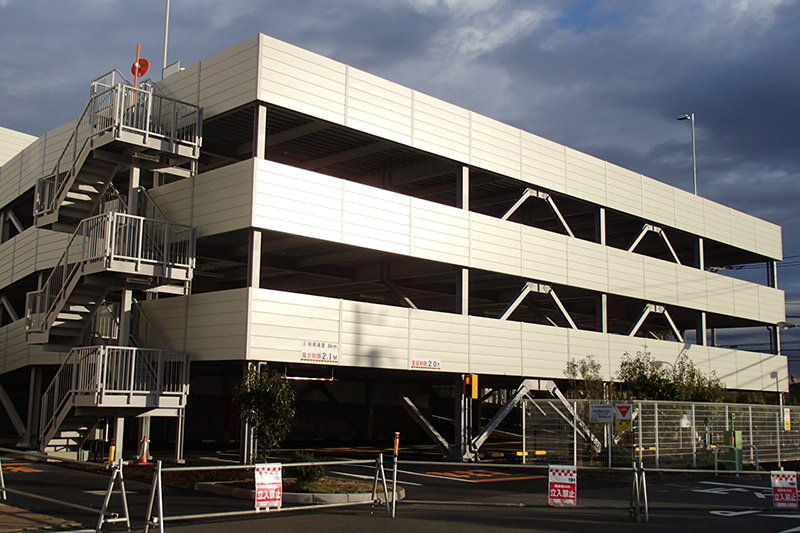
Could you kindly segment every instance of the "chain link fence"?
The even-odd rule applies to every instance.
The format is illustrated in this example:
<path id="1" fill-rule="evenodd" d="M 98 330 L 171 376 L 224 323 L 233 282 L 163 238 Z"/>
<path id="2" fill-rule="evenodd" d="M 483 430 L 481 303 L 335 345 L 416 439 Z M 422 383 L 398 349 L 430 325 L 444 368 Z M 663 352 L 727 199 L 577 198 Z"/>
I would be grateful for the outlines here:
<path id="1" fill-rule="evenodd" d="M 615 423 L 590 423 L 590 405 L 604 402 L 589 400 L 562 400 L 554 399 L 526 399 L 523 403 L 523 451 L 526 462 L 541 461 L 553 464 L 571 464 L 582 466 L 630 467 L 633 461 L 642 461 L 647 468 L 664 469 L 705 468 L 714 466 L 716 452 L 721 460 L 726 459 L 725 452 L 731 444 L 739 449 L 746 469 L 757 463 L 777 463 L 800 460 L 800 407 L 788 407 L 742 404 L 643 401 L 628 402 L 632 414 L 631 431 L 617 430 Z"/>

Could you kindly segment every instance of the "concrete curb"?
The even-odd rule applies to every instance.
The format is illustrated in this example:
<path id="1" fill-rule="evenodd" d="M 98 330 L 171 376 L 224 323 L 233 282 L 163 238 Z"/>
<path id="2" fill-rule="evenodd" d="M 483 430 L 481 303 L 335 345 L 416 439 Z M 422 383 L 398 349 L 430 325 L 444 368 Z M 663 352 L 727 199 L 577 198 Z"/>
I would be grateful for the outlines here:
<path id="1" fill-rule="evenodd" d="M 371 492 L 334 494 L 330 493 L 289 493 L 283 492 L 282 501 L 287 504 L 322 504 L 368 502 L 373 501 Z M 194 487 L 197 491 L 243 499 L 255 500 L 255 491 L 232 486 L 228 486 L 228 482 L 197 482 Z M 397 486 L 397 499 L 405 499 L 405 489 L 401 486 Z M 382 496 L 383 492 L 379 486 L 378 497 Z"/>

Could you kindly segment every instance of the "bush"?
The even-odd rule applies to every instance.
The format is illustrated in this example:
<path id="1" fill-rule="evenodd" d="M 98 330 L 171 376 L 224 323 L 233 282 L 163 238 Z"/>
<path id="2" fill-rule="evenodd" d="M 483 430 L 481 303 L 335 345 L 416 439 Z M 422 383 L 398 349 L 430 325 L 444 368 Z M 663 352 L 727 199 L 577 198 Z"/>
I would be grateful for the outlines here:
<path id="1" fill-rule="evenodd" d="M 323 465 L 304 465 L 306 466 L 295 466 L 296 476 L 299 481 L 307 483 L 311 483 L 322 479 L 325 475 L 325 470 Z M 295 463 L 305 462 L 310 463 L 318 461 L 312 453 L 301 451 L 296 451 L 292 457 L 292 462 Z"/>

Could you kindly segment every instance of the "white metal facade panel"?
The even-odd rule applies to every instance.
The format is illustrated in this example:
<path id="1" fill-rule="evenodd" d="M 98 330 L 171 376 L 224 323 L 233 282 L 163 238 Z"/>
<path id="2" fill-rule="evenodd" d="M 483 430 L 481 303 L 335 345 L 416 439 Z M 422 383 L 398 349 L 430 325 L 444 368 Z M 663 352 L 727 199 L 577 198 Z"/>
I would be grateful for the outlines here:
<path id="1" fill-rule="evenodd" d="M 343 193 L 341 180 L 297 168 L 257 159 L 257 172 L 255 188 L 255 202 L 253 214 L 253 225 L 257 227 L 336 242 L 342 242 Z"/>
<path id="2" fill-rule="evenodd" d="M 782 243 L 782 235 L 780 226 L 771 223 L 760 219 L 754 219 L 756 235 L 756 252 L 774 258 L 781 260 L 783 258 Z"/>
<path id="3" fill-rule="evenodd" d="M 744 317 L 758 320 L 760 316 L 759 299 L 759 291 L 757 285 L 741 281 L 737 279 L 733 279 L 734 303 L 734 310 L 736 316 Z"/>
<path id="4" fill-rule="evenodd" d="M 347 73 L 347 89 L 346 126 L 354 128 L 387 139 L 408 145 L 412 144 L 413 95 L 410 89 L 348 66 Z"/>
<path id="5" fill-rule="evenodd" d="M 607 254 L 608 248 L 599 244 L 578 239 L 570 238 L 567 242 L 568 284 L 597 291 L 608 292 L 608 279 L 609 279 Z"/>
<path id="6" fill-rule="evenodd" d="M 731 225 L 731 238 L 732 242 L 751 242 L 754 246 L 750 248 L 752 250 L 757 249 L 756 238 L 757 240 L 755 218 L 745 214 L 732 210 L 730 219 Z"/>
<path id="7" fill-rule="evenodd" d="M 709 366 L 712 373 L 728 388 L 740 388 L 737 367 L 737 350 L 725 348 L 709 348 Z"/>
<path id="8" fill-rule="evenodd" d="M 566 191 L 566 151 L 564 146 L 542 138 L 533 134 L 521 131 L 521 160 L 522 178 L 527 182 L 536 186 L 558 191 Z"/>
<path id="9" fill-rule="evenodd" d="M 343 241 L 347 244 L 401 254 L 408 255 L 410 248 L 410 197 L 357 183 L 344 181 L 344 202 Z"/>
<path id="10" fill-rule="evenodd" d="M 709 238 L 726 244 L 732 242 L 731 227 L 731 209 L 725 206 L 706 200 L 704 203 L 705 225 L 705 234 Z"/>
<path id="11" fill-rule="evenodd" d="M 345 124 L 346 68 L 343 64 L 261 34 L 261 43 L 260 100 L 292 109 L 340 124 Z"/>
<path id="12" fill-rule="evenodd" d="M 422 310 L 415 310 L 410 310 L 409 355 L 409 361 L 420 360 L 440 363 L 442 372 L 469 372 L 469 323 L 466 316 Z M 408 367 L 410 370 L 412 365 L 410 361 Z"/>
<path id="13" fill-rule="evenodd" d="M 479 317 L 469 317 L 470 329 L 470 372 L 499 375 L 522 375 L 521 360 L 522 343 L 520 323 Z"/>
<path id="14" fill-rule="evenodd" d="M 612 164 L 606 163 L 606 170 L 607 196 L 607 207 L 641 217 L 644 216 L 643 189 L 643 179 L 642 175 Z"/>
<path id="15" fill-rule="evenodd" d="M 644 213 L 644 217 L 661 225 L 675 226 L 676 222 L 674 192 L 675 188 L 663 183 L 646 177 L 642 179 L 642 196 Z"/>
<path id="16" fill-rule="evenodd" d="M 342 301 L 340 356 L 340 364 L 374 368 L 408 369 L 410 314 L 407 309 L 348 301 Z"/>
<path id="17" fill-rule="evenodd" d="M 35 136 L 13 130 L 0 126 L 0 167 L 13 157 L 36 140 Z"/>
<path id="18" fill-rule="evenodd" d="M 471 113 L 471 164 L 512 177 L 517 178 L 521 177 L 521 149 L 520 130 L 475 113 Z"/>
<path id="19" fill-rule="evenodd" d="M 569 360 L 579 360 L 591 356 L 602 365 L 601 374 L 605 379 L 612 379 L 616 368 L 612 366 L 610 358 L 611 354 L 609 348 L 609 335 L 602 333 L 570 329 L 568 330 L 569 354 Z M 563 369 L 561 375 L 563 378 Z"/>
<path id="20" fill-rule="evenodd" d="M 608 284 L 610 293 L 637 298 L 643 298 L 645 285 L 644 256 L 609 247 L 607 251 Z"/>
<path id="21" fill-rule="evenodd" d="M 476 213 L 470 213 L 471 257 L 470 266 L 476 268 L 519 276 L 521 275 L 521 257 L 520 253 L 521 239 L 521 233 L 518 225 L 509 223 L 492 217 Z"/>
<path id="22" fill-rule="evenodd" d="M 454 209 L 433 202 L 412 198 L 411 224 L 412 228 L 411 241 L 411 255 L 437 261 L 466 265 L 469 263 L 470 248 L 469 221 L 469 215 L 466 210 Z"/>
<path id="23" fill-rule="evenodd" d="M 599 205 L 607 205 L 607 192 L 605 170 L 605 162 L 570 148 L 566 148 L 567 189 L 566 193 L 577 198 L 589 201 Z"/>
<path id="24" fill-rule="evenodd" d="M 664 261 L 646 256 L 643 256 L 645 279 L 644 293 L 647 300 L 656 303 L 677 303 L 678 299 L 677 286 L 677 264 Z"/>
<path id="25" fill-rule="evenodd" d="M 676 265 L 677 281 L 677 289 L 678 293 L 677 304 L 682 307 L 705 310 L 709 308 L 707 293 L 708 295 L 707 279 L 709 276 L 706 272 L 687 266 Z"/>
<path id="26" fill-rule="evenodd" d="M 418 92 L 414 90 L 413 132 L 413 146 L 420 149 L 460 161 L 469 161 L 470 135 L 470 114 L 467 110 L 431 97 Z"/>
<path id="27" fill-rule="evenodd" d="M 258 40 L 251 39 L 201 62 L 200 66 L 199 85 L 200 100 L 204 109 L 204 114 L 211 116 L 233 109 L 257 99 L 258 67 Z"/>
<path id="28" fill-rule="evenodd" d="M 758 291 L 759 307 L 759 316 L 761 321 L 771 324 L 786 320 L 785 311 L 786 307 L 785 302 L 785 294 L 783 291 L 760 285 L 756 285 Z"/>
<path id="29" fill-rule="evenodd" d="M 706 279 L 708 304 L 710 311 L 725 315 L 734 315 L 735 311 L 733 279 L 717 274 L 709 274 Z"/>
<path id="30" fill-rule="evenodd" d="M 568 330 L 550 326 L 535 324 L 522 323 L 522 376 L 543 376 L 553 378 L 563 378 L 570 352 Z"/>
<path id="31" fill-rule="evenodd" d="M 683 230 L 698 236 L 705 236 L 705 225 L 704 202 L 703 198 L 679 189 L 674 189 L 675 204 L 676 228 Z"/>
<path id="32" fill-rule="evenodd" d="M 568 237 L 543 230 L 526 226 L 521 226 L 522 242 L 522 276 L 530 280 L 546 281 L 550 283 L 566 284 L 568 280 L 567 255 Z"/>

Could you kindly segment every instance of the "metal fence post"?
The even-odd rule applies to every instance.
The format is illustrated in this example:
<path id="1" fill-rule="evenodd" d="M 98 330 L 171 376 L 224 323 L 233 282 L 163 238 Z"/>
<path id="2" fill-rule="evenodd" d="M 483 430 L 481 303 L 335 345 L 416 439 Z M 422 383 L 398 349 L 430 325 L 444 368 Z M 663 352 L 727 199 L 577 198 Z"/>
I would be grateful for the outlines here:
<path id="1" fill-rule="evenodd" d="M 643 465 L 643 420 L 644 414 L 643 409 L 643 405 L 640 400 L 638 403 L 638 408 L 639 412 L 638 416 L 638 420 L 639 452 L 639 463 Z"/>
<path id="2" fill-rule="evenodd" d="M 691 422 L 692 426 L 691 430 L 692 430 L 691 436 L 692 440 L 692 464 L 693 468 L 697 468 L 697 452 L 696 445 L 697 441 L 696 420 L 696 406 L 693 402 L 692 407 L 692 418 Z"/>
<path id="3" fill-rule="evenodd" d="M 781 462 L 781 417 L 782 413 L 781 412 L 779 407 L 776 413 L 776 430 L 777 452 L 777 459 L 778 467 L 782 469 Z"/>
<path id="4" fill-rule="evenodd" d="M 654 410 L 654 419 L 655 441 L 655 461 L 656 469 L 660 468 L 660 454 L 659 431 L 659 424 L 658 407 L 658 403 L 654 402 L 653 406 Z"/>
<path id="5" fill-rule="evenodd" d="M 572 425 L 573 429 L 573 466 L 577 466 L 577 451 L 578 447 L 577 442 L 577 402 L 573 400 L 573 421 Z"/>
<path id="6" fill-rule="evenodd" d="M 522 403 L 522 460 L 522 464 L 526 464 L 527 449 L 526 434 L 526 408 L 527 400 L 523 398 Z"/>

